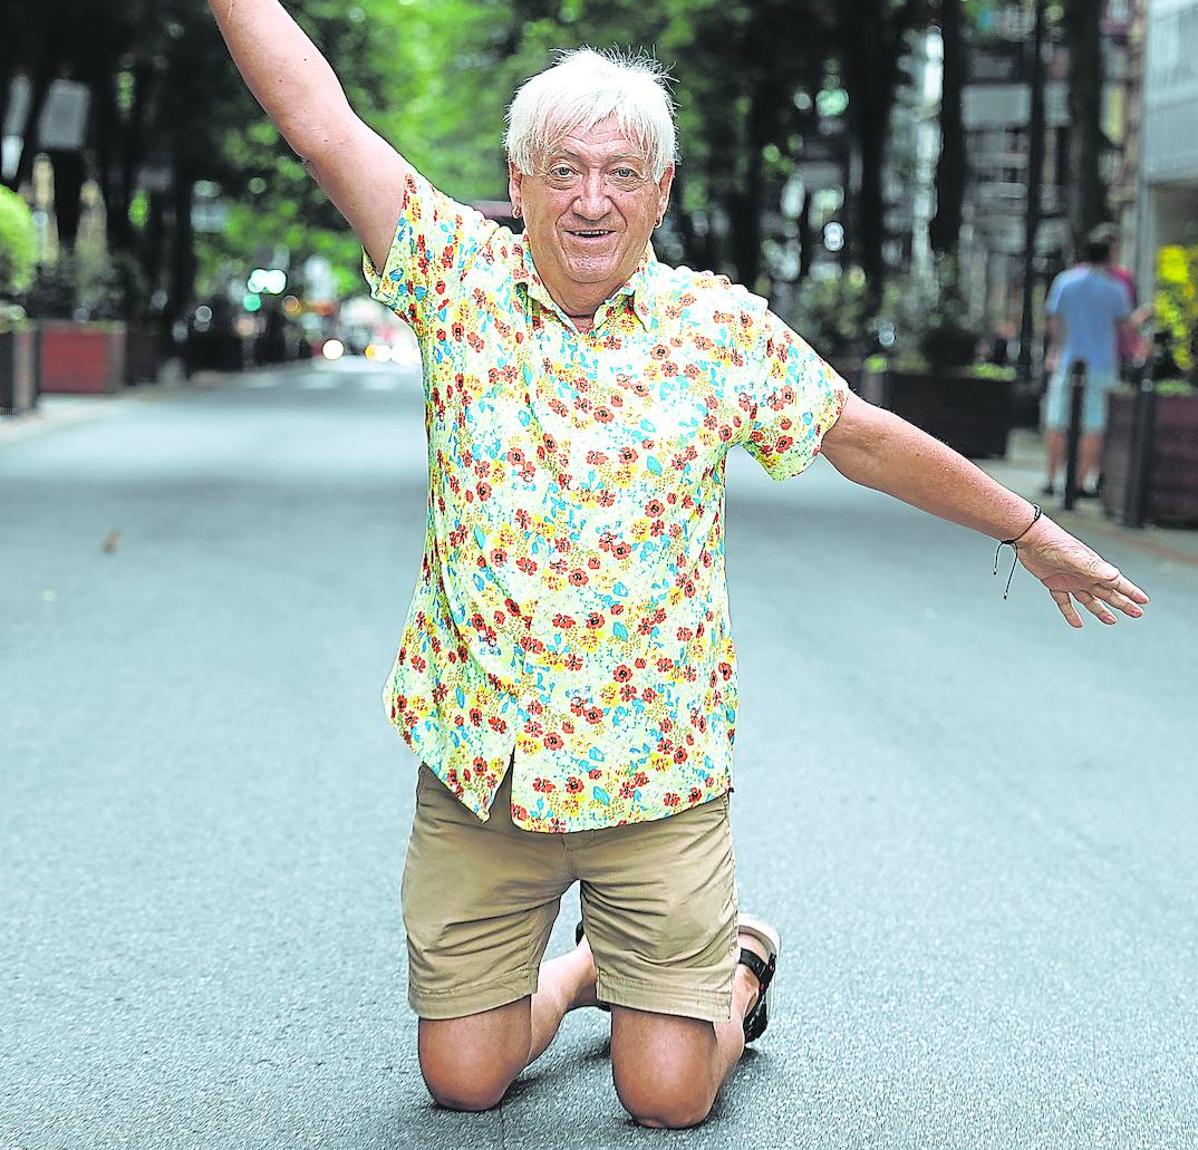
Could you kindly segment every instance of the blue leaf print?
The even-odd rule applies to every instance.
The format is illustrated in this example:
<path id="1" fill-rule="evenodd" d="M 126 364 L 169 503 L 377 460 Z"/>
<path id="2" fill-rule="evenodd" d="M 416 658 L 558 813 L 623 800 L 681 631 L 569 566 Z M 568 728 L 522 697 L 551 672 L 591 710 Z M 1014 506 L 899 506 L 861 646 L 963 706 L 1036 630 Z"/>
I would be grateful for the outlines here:
<path id="1" fill-rule="evenodd" d="M 612 627 L 613 634 L 617 639 L 626 640 L 629 638 L 629 633 L 627 628 L 622 622 L 614 621 Z"/>
<path id="2" fill-rule="evenodd" d="M 593 786 L 593 797 L 596 801 L 606 805 L 610 805 L 611 799 L 607 791 L 598 786 Z"/>
<path id="3" fill-rule="evenodd" d="M 656 457 L 652 456 L 648 456 L 646 460 L 646 465 L 649 471 L 655 475 L 661 475 L 663 470 L 662 465 Z"/>
<path id="4" fill-rule="evenodd" d="M 474 537 L 477 544 L 480 548 L 485 547 L 487 538 L 484 530 L 479 526 L 475 526 L 474 531 Z"/>

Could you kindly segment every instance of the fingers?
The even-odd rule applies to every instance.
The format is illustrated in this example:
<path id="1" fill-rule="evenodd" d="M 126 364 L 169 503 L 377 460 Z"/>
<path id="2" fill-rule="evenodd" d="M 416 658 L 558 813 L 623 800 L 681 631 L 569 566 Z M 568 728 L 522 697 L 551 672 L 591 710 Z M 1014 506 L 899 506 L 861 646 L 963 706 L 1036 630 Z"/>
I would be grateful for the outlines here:
<path id="1" fill-rule="evenodd" d="M 1054 590 L 1049 593 L 1068 624 L 1074 628 L 1081 628 L 1083 624 L 1068 592 Z"/>
<path id="2" fill-rule="evenodd" d="M 1094 590 L 1093 594 L 1113 608 L 1132 618 L 1140 618 L 1144 613 L 1138 603 L 1133 601 L 1131 597 L 1116 587 L 1104 587 L 1100 586 Z M 1131 590 L 1138 590 L 1132 586 Z"/>
<path id="3" fill-rule="evenodd" d="M 1149 596 L 1137 586 L 1119 574 L 1112 589 L 1125 596 L 1137 604 L 1146 606 L 1150 601 Z"/>
<path id="4" fill-rule="evenodd" d="M 1073 596 L 1093 615 L 1101 622 L 1107 625 L 1114 625 L 1117 621 L 1115 616 L 1098 596 L 1085 591 L 1076 591 Z"/>

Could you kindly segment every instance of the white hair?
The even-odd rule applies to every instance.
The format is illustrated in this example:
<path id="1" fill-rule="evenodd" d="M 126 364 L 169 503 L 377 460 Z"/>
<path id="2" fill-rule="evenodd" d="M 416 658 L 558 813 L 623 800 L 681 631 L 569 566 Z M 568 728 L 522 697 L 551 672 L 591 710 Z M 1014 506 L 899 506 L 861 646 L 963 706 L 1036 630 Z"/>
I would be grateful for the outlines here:
<path id="1" fill-rule="evenodd" d="M 579 128 L 585 131 L 614 115 L 621 133 L 644 149 L 657 181 L 675 159 L 676 139 L 668 72 L 649 55 L 583 48 L 562 53 L 557 64 L 528 79 L 519 89 L 508 110 L 505 141 L 508 157 L 519 171 L 528 174 L 565 135 Z"/>

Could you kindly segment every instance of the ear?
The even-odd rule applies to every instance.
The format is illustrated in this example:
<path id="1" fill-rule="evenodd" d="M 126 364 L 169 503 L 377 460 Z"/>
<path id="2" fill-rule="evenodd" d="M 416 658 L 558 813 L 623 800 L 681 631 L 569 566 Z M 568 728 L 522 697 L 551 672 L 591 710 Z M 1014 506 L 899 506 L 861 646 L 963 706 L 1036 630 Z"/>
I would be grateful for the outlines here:
<path id="1" fill-rule="evenodd" d="M 668 206 L 671 187 L 675 172 L 675 165 L 671 163 L 666 168 L 658 184 L 658 214 L 663 217 Z"/>
<path id="2" fill-rule="evenodd" d="M 523 174 L 510 159 L 508 163 L 509 175 L 509 198 L 513 208 L 521 207 L 521 194 Z"/>

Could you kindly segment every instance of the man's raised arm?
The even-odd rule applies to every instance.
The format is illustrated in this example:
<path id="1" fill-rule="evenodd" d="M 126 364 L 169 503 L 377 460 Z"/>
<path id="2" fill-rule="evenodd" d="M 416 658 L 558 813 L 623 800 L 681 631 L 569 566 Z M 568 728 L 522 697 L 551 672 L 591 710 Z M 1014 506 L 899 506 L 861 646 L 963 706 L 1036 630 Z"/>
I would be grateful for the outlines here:
<path id="1" fill-rule="evenodd" d="M 236 66 L 263 109 L 350 224 L 377 267 L 382 267 L 391 243 L 408 167 L 400 155 L 354 113 L 334 72 L 306 34 L 276 0 L 208 0 Z"/>

